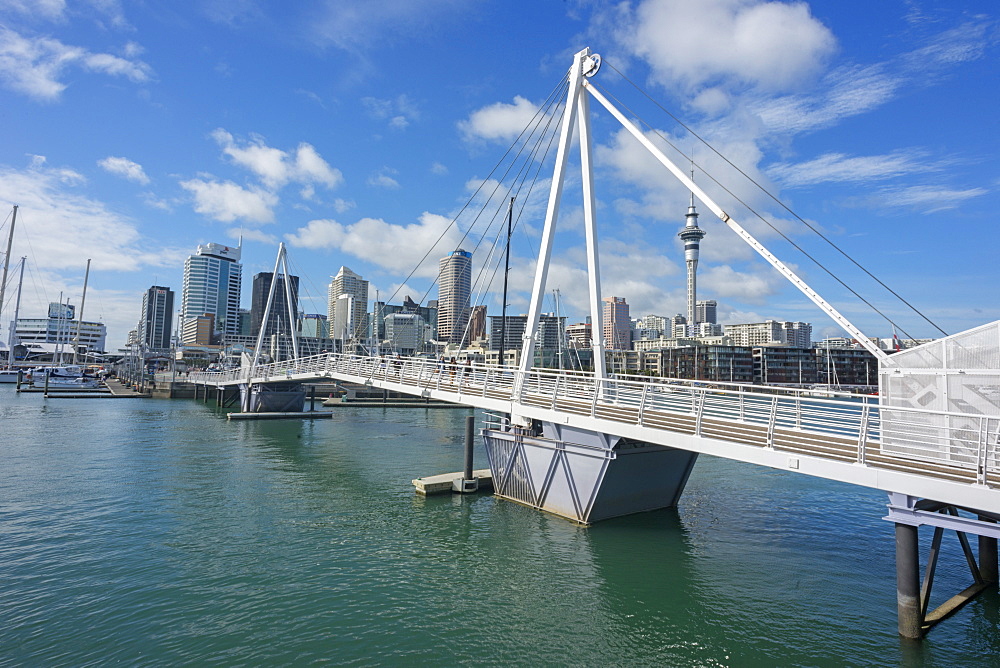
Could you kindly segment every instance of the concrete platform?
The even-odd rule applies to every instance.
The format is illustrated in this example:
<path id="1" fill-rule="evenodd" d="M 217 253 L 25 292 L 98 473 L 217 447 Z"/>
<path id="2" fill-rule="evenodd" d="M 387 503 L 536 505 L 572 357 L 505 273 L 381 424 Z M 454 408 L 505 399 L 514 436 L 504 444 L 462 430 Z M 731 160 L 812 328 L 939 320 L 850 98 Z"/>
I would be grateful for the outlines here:
<path id="1" fill-rule="evenodd" d="M 462 480 L 464 472 L 456 472 L 418 478 L 411 481 L 419 495 L 431 495 L 447 493 L 451 493 L 453 488 L 453 481 Z M 473 477 L 479 481 L 479 491 L 493 491 L 491 469 L 479 469 L 473 471 Z"/>
<path id="2" fill-rule="evenodd" d="M 252 413 L 232 412 L 227 414 L 227 419 L 232 420 L 261 420 L 284 419 L 328 419 L 332 417 L 333 413 L 329 411 L 306 411 L 304 412 L 266 412 Z"/>
<path id="3" fill-rule="evenodd" d="M 447 402 L 433 401 L 429 402 L 421 399 L 410 401 L 391 399 L 387 401 L 377 400 L 356 400 L 342 401 L 335 399 L 327 399 L 321 404 L 325 407 L 342 408 L 355 408 L 359 407 L 374 408 L 472 408 L 463 404 Z"/>

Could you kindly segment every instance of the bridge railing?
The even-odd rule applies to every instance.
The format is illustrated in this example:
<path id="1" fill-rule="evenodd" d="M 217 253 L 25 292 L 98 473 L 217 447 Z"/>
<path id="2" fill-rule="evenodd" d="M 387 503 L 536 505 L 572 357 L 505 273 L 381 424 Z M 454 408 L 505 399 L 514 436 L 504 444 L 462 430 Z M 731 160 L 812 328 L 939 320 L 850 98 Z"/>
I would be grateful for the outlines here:
<path id="1" fill-rule="evenodd" d="M 397 383 L 415 394 L 430 389 L 460 396 L 480 396 L 628 424 L 634 424 L 774 448 L 813 450 L 831 457 L 866 463 L 873 453 L 886 460 L 933 462 L 965 470 L 974 469 L 983 480 L 1000 466 L 1000 417 L 951 413 L 918 409 L 881 407 L 871 397 L 831 398 L 795 395 L 784 388 L 736 386 L 669 379 L 596 379 L 585 374 L 538 368 L 524 374 L 513 369 L 448 363 L 425 357 L 396 358 L 330 353 L 296 360 L 260 365 L 254 369 L 254 383 L 345 375 L 359 382 L 374 381 Z M 190 374 L 196 382 L 226 383 L 247 382 L 246 369 L 210 374 Z M 885 424 L 893 425 L 894 441 L 882 443 L 882 431 Z"/>

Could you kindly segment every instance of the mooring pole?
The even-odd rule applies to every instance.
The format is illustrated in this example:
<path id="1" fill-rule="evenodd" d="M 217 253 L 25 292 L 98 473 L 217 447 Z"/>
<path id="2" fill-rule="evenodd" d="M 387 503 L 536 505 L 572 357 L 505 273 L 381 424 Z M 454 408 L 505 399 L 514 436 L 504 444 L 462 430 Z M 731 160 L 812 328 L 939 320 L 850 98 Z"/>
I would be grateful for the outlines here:
<path id="1" fill-rule="evenodd" d="M 918 535 L 918 527 L 905 524 L 895 523 L 897 590 L 898 632 L 901 636 L 913 639 L 921 639 L 923 622 L 921 610 Z"/>
<path id="2" fill-rule="evenodd" d="M 310 391 L 310 412 L 315 411 L 315 399 L 316 385 L 312 385 Z"/>
<path id="3" fill-rule="evenodd" d="M 46 369 L 45 375 L 44 392 L 43 396 L 47 397 L 49 393 L 49 388 L 50 370 Z"/>
<path id="4" fill-rule="evenodd" d="M 981 576 L 985 582 L 996 584 L 1000 581 L 1000 568 L 998 568 L 998 542 L 995 537 L 979 536 L 979 568 Z M 980 521 L 992 522 L 992 519 L 980 516 Z"/>
<path id="5" fill-rule="evenodd" d="M 464 470 L 464 480 L 469 480 L 473 479 L 473 463 L 475 420 L 475 416 L 467 416 L 465 427 L 465 447 Z"/>

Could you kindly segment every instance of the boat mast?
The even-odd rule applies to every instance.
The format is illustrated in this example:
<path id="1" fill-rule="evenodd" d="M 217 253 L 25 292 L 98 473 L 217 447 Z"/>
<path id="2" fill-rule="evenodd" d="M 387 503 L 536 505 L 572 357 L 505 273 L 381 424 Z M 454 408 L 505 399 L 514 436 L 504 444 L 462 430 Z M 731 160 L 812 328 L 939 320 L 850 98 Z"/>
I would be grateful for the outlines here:
<path id="1" fill-rule="evenodd" d="M 8 345 L 9 349 L 8 356 L 8 369 L 13 369 L 13 350 L 17 337 L 16 327 L 19 316 L 19 311 L 23 281 L 23 275 L 26 261 L 26 257 L 22 257 L 18 287 L 15 305 L 14 317 L 10 325 L 9 330 Z"/>
<path id="2" fill-rule="evenodd" d="M 4 296 L 7 280 L 9 264 L 17 212 L 19 206 L 13 205 L 13 212 L 6 248 L 2 273 L 2 277 L 0 277 L 0 314 L 3 310 Z"/>
<path id="3" fill-rule="evenodd" d="M 77 357 L 80 340 L 84 307 L 85 303 L 91 259 L 88 259 L 86 269 L 80 308 L 77 314 L 77 327 L 73 350 L 72 364 L 77 364 Z"/>

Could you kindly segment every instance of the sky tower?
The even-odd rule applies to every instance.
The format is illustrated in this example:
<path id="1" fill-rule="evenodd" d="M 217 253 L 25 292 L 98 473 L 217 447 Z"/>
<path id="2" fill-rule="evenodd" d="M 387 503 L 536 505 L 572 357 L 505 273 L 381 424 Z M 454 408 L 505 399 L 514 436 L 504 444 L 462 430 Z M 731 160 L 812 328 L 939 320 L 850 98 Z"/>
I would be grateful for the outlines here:
<path id="1" fill-rule="evenodd" d="M 685 226 L 678 236 L 683 240 L 685 249 L 685 258 L 687 270 L 687 325 L 689 333 L 697 330 L 696 315 L 696 275 L 699 256 L 699 242 L 705 236 L 706 232 L 698 227 L 697 223 L 698 215 L 695 208 L 694 193 L 692 192 Z M 692 167 L 692 180 L 694 175 Z"/>

